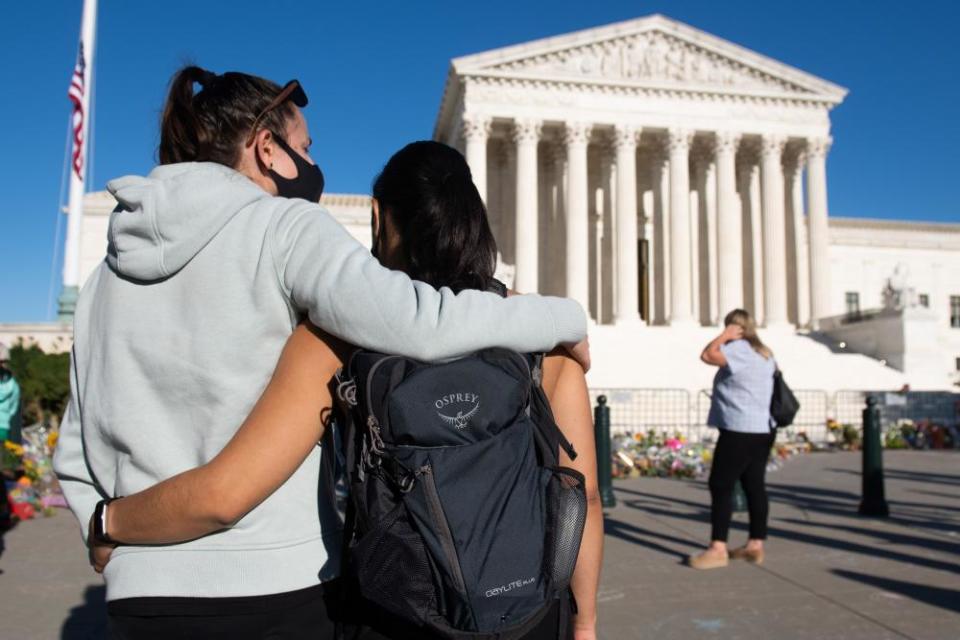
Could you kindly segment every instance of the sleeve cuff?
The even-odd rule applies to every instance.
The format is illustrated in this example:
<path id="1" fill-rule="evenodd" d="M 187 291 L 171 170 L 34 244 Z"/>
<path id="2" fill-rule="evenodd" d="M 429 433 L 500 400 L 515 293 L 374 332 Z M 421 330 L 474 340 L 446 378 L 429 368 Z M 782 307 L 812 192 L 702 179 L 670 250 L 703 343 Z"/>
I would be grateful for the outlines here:
<path id="1" fill-rule="evenodd" d="M 587 337 L 587 322 L 585 312 L 578 302 L 565 298 L 548 298 L 552 315 L 554 320 L 556 344 L 577 344 Z"/>

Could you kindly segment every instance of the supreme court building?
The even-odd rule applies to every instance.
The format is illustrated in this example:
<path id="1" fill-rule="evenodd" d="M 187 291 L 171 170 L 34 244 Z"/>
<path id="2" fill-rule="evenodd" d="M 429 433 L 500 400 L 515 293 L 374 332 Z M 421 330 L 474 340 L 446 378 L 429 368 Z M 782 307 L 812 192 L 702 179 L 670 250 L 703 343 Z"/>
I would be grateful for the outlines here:
<path id="1" fill-rule="evenodd" d="M 504 262 L 512 266 L 517 290 L 567 295 L 580 301 L 600 324 L 715 325 L 726 310 L 746 306 L 765 325 L 817 326 L 817 318 L 830 315 L 826 159 L 831 144 L 829 112 L 846 96 L 846 89 L 659 15 L 453 60 L 433 137 L 463 148 L 481 193 L 485 196 Z"/>
<path id="2" fill-rule="evenodd" d="M 499 275 L 518 291 L 570 296 L 581 302 L 592 318 L 593 387 L 684 389 L 693 397 L 709 387 L 714 370 L 698 361 L 699 350 L 717 331 L 726 312 L 741 306 L 753 312 L 793 388 L 832 391 L 847 389 L 953 389 L 960 380 L 960 225 L 828 216 L 827 162 L 833 138 L 829 112 L 846 97 L 844 88 L 677 21 L 656 15 L 454 59 L 451 63 L 432 137 L 463 150 L 485 203 L 500 250 Z M 108 215 L 116 204 L 107 192 L 86 195 L 80 248 L 81 282 L 105 256 Z M 358 194 L 326 194 L 320 202 L 363 243 L 370 244 L 370 197 Z M 0 341 L 12 343 L 21 336 L 53 349 L 69 347 L 69 327 L 40 325 L 0 325 Z"/>

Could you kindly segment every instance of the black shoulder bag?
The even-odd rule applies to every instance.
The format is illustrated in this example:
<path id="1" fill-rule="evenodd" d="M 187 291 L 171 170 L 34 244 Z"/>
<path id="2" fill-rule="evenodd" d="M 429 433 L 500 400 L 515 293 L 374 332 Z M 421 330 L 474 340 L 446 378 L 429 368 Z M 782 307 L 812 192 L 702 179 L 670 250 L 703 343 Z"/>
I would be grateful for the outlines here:
<path id="1" fill-rule="evenodd" d="M 773 391 L 770 408 L 770 412 L 778 428 L 786 427 L 792 424 L 794 419 L 800 408 L 800 404 L 794 394 L 785 381 L 778 367 L 774 373 L 774 380 Z"/>

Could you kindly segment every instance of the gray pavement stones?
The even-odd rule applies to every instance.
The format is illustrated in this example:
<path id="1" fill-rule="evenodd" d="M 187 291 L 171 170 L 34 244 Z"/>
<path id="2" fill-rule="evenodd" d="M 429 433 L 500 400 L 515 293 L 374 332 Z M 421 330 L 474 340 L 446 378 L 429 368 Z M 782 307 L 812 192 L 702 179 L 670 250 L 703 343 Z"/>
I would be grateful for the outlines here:
<path id="1" fill-rule="evenodd" d="M 605 640 L 636 639 L 903 639 L 960 639 L 960 454 L 952 452 L 886 451 L 886 490 L 891 512 L 890 519 L 861 518 L 856 514 L 860 491 L 859 453 L 822 453 L 797 456 L 768 476 L 771 511 L 767 559 L 763 567 L 734 562 L 724 569 L 699 573 L 683 565 L 684 557 L 699 550 L 708 536 L 709 498 L 705 482 L 652 479 L 615 481 L 618 506 L 606 511 L 606 556 L 600 594 L 600 638 Z M 67 512 L 54 517 L 25 522 L 6 535 L 7 550 L 0 562 L 0 638 L 82 640 L 104 637 L 103 584 L 87 565 L 76 522 Z M 738 514 L 732 529 L 731 544 L 739 544 L 746 536 L 746 514 Z"/>

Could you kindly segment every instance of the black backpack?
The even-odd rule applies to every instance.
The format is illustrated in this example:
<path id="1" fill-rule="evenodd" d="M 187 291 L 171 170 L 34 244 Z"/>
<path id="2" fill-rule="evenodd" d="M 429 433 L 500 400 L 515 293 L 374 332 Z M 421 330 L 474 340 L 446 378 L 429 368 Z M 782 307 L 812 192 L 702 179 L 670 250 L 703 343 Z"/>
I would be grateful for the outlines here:
<path id="1" fill-rule="evenodd" d="M 783 378 L 781 371 L 777 368 L 774 373 L 774 379 L 773 392 L 771 400 L 770 412 L 776 424 L 777 428 L 785 427 L 791 425 L 800 408 L 800 404 L 791 390 Z"/>
<path id="2" fill-rule="evenodd" d="M 447 363 L 431 364 L 362 350 L 355 352 L 336 380 L 349 495 L 344 534 L 344 575 L 354 583 L 364 601 L 432 635 L 448 639 L 507 640 L 520 637 L 539 623 L 557 599 L 567 596 L 587 514 L 583 477 L 578 471 L 558 466 L 561 446 L 573 459 L 575 452 L 554 421 L 540 384 L 542 356 L 526 356 L 503 349 L 488 349 Z"/>

